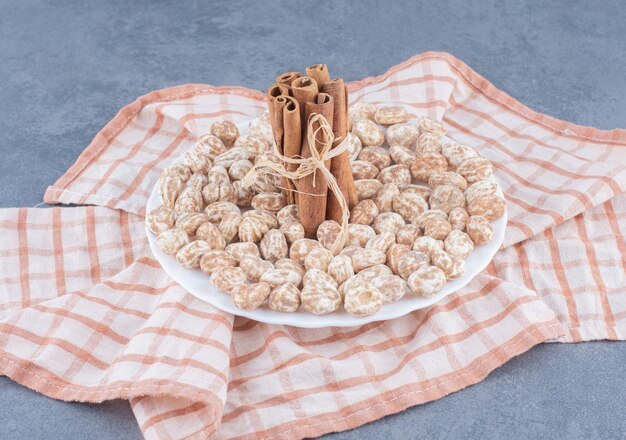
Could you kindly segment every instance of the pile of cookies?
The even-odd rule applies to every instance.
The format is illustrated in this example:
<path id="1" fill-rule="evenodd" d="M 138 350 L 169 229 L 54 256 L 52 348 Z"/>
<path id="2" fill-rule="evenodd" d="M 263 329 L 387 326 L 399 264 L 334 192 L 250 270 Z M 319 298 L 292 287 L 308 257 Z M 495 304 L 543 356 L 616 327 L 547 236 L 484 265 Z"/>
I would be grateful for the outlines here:
<path id="1" fill-rule="evenodd" d="M 274 153 L 272 130 L 266 114 L 250 123 L 248 134 L 240 135 L 236 125 L 227 121 L 214 123 L 211 128 L 184 157 L 184 161 L 165 169 L 160 177 L 159 188 L 162 205 L 146 215 L 146 227 L 156 235 L 159 248 L 185 268 L 201 270 L 210 276 L 210 283 L 220 291 L 230 295 L 235 305 L 248 311 L 263 306 L 283 312 L 294 312 L 300 309 L 316 314 L 328 314 L 341 308 L 355 316 L 367 316 L 377 312 L 385 304 L 400 300 L 405 294 L 427 297 L 440 293 L 448 280 L 458 279 L 464 272 L 466 259 L 475 247 L 489 242 L 494 234 L 490 223 L 505 215 L 505 201 L 498 193 L 498 185 L 489 179 L 493 171 L 492 164 L 467 145 L 441 142 L 446 131 L 442 124 L 426 117 L 420 118 L 417 124 L 409 123 L 409 113 L 402 107 L 378 107 L 372 104 L 358 103 L 350 107 L 351 130 L 347 137 L 359 203 L 352 208 L 346 246 L 334 256 L 329 249 L 342 228 L 337 222 L 328 219 L 319 226 L 316 239 L 307 238 L 300 222 L 298 205 L 288 205 L 279 180 L 270 175 L 258 179 L 252 187 L 245 187 L 241 181 L 256 162 L 280 160 Z"/>

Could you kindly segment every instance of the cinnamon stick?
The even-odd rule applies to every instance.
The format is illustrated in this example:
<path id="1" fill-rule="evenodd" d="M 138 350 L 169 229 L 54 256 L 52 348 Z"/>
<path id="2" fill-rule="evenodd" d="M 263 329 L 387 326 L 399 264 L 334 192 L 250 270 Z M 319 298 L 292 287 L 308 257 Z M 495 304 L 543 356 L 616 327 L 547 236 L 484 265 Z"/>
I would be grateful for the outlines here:
<path id="1" fill-rule="evenodd" d="M 276 105 L 276 98 L 285 95 L 289 95 L 289 89 L 285 86 L 281 84 L 274 84 L 266 91 L 266 97 L 271 126 L 275 142 L 279 148 L 282 143 L 282 110 L 277 112 Z"/>
<path id="2" fill-rule="evenodd" d="M 269 88 L 266 94 L 267 98 L 273 97 L 277 97 L 281 95 L 289 95 L 289 89 L 286 85 L 279 83 L 275 83 Z"/>
<path id="3" fill-rule="evenodd" d="M 305 118 L 306 104 L 315 102 L 319 91 L 317 82 L 313 79 L 308 77 L 300 77 L 291 82 L 291 95 L 298 101 L 300 109 L 300 113 L 303 129 L 306 125 L 307 118 Z"/>
<path id="4" fill-rule="evenodd" d="M 282 154 L 287 157 L 292 157 L 300 155 L 302 140 L 302 133 L 299 104 L 293 97 L 285 97 L 286 102 L 283 108 L 283 125 L 284 129 L 283 146 L 283 150 Z M 287 179 L 286 186 L 288 190 L 286 195 L 289 204 L 296 204 L 298 194 L 294 192 L 295 186 L 294 182 Z M 286 168 L 293 172 L 298 166 L 294 164 L 286 164 Z"/>
<path id="5" fill-rule="evenodd" d="M 333 149 L 344 140 L 348 133 L 348 119 L 347 110 L 348 106 L 347 97 L 347 91 L 343 79 L 339 78 L 322 84 L 322 91 L 332 96 L 334 101 L 333 122 L 333 133 L 335 137 L 333 144 Z M 335 177 L 343 195 L 346 200 L 350 208 L 358 203 L 358 199 L 351 168 L 348 151 L 332 159 L 330 167 L 331 172 Z M 340 204 L 335 195 L 330 190 L 328 194 L 327 213 L 326 218 L 341 223 L 342 211 Z"/>
<path id="6" fill-rule="evenodd" d="M 349 153 L 347 151 L 346 153 L 347 169 L 350 176 L 348 179 L 349 183 L 348 186 L 349 196 L 348 203 L 350 208 L 351 208 L 357 205 L 359 201 L 350 163 Z M 346 108 L 345 115 L 347 131 L 345 137 L 352 129 L 352 122 L 348 115 L 348 108 L 349 104 L 348 97 L 348 91 L 345 87 L 345 106 Z"/>
<path id="7" fill-rule="evenodd" d="M 325 220 L 326 212 L 328 186 L 322 173 L 318 169 L 312 174 L 300 179 L 295 183 L 300 192 L 299 197 L 300 218 L 305 231 L 305 236 L 309 238 L 315 238 L 318 227 Z M 305 102 L 305 116 L 303 123 L 305 128 L 303 138 L 301 153 L 302 157 L 306 158 L 311 156 L 311 148 L 321 149 L 321 142 L 327 141 L 323 132 L 319 132 L 314 146 L 308 144 L 307 137 L 309 128 L 308 123 L 309 116 L 314 113 L 320 114 L 325 117 L 331 127 L 333 122 L 333 97 L 325 93 L 320 93 L 316 98 L 314 102 Z M 314 123 L 310 130 L 315 130 L 319 127 L 319 123 Z M 329 167 L 330 163 L 325 164 Z"/>
<path id="8" fill-rule="evenodd" d="M 306 68 L 306 72 L 307 76 L 313 78 L 317 83 L 320 88 L 325 83 L 330 81 L 330 77 L 328 69 L 326 64 L 314 64 Z"/>
<path id="9" fill-rule="evenodd" d="M 273 134 L 274 134 L 277 149 L 282 155 L 284 150 L 284 132 L 283 109 L 286 104 L 286 96 L 281 95 L 273 99 L 274 111 L 273 121 L 271 122 Z M 289 186 L 286 178 L 282 177 L 281 182 L 282 192 L 287 198 L 289 191 Z"/>
<path id="10" fill-rule="evenodd" d="M 276 83 L 290 86 L 294 80 L 300 77 L 302 77 L 301 76 L 300 72 L 285 72 L 277 77 L 276 79 Z"/>
<path id="11" fill-rule="evenodd" d="M 272 130 L 274 134 L 276 145 L 279 152 L 283 152 L 283 138 L 284 132 L 283 119 L 282 115 L 283 113 L 283 108 L 286 103 L 286 97 L 282 95 L 275 98 L 273 102 L 274 110 L 274 114 L 272 120 Z"/>

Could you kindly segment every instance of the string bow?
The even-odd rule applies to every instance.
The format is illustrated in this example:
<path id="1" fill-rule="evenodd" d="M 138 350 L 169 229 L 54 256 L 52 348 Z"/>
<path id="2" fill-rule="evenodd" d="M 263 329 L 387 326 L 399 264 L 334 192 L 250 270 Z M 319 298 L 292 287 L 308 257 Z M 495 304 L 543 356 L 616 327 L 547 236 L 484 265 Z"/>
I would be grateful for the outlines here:
<path id="1" fill-rule="evenodd" d="M 326 162 L 348 150 L 348 143 L 345 139 L 333 149 L 332 144 L 335 139 L 331 127 L 324 116 L 313 112 L 307 121 L 307 141 L 311 156 L 306 158 L 299 156 L 289 157 L 285 156 L 275 148 L 275 153 L 280 160 L 280 164 L 268 160 L 255 164 L 242 180 L 242 184 L 246 187 L 253 185 L 259 175 L 272 175 L 289 179 L 296 182 L 300 179 L 313 174 L 313 186 L 315 186 L 316 171 L 319 170 L 331 190 L 337 199 L 342 211 L 342 219 L 340 231 L 330 249 L 334 256 L 343 248 L 347 239 L 347 232 L 349 217 L 349 211 L 348 204 L 341 190 L 335 177 L 325 165 Z M 298 167 L 293 171 L 287 169 L 284 164 L 294 164 Z M 316 194 L 306 193 L 296 190 L 297 193 L 320 196 Z M 312 129 L 315 123 L 319 125 L 317 129 Z M 319 133 L 323 135 L 322 139 L 318 138 Z M 319 144 L 321 148 L 315 148 Z"/>

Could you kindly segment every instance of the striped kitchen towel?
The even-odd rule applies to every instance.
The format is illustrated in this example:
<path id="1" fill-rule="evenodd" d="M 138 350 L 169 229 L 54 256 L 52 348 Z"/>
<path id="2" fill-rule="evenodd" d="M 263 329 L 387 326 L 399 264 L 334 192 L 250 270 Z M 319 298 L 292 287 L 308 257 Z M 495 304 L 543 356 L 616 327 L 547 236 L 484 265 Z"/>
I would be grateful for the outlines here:
<path id="1" fill-rule="evenodd" d="M 242 88 L 187 85 L 150 93 L 121 110 L 68 170 L 45 194 L 45 203 L 84 205 L 44 209 L 0 209 L 0 374 L 53 398 L 94 402 L 117 398 L 129 399 L 145 438 L 235 438 L 294 439 L 349 429 L 411 406 L 433 400 L 482 380 L 491 371 L 536 344 L 547 341 L 573 342 L 600 339 L 626 340 L 626 130 L 603 131 L 567 123 L 534 112 L 496 88 L 456 58 L 444 53 L 427 53 L 413 57 L 380 76 L 349 84 L 351 102 L 404 105 L 415 120 L 424 114 L 443 122 L 454 140 L 472 146 L 495 164 L 495 173 L 508 199 L 509 223 L 503 247 L 486 270 L 463 289 L 431 307 L 391 321 L 373 323 L 357 328 L 306 329 L 263 324 L 229 315 L 193 297 L 169 278 L 152 256 L 143 227 L 146 201 L 163 168 L 193 145 L 215 120 L 226 119 L 239 123 L 258 116 L 265 108 L 263 93 Z"/>

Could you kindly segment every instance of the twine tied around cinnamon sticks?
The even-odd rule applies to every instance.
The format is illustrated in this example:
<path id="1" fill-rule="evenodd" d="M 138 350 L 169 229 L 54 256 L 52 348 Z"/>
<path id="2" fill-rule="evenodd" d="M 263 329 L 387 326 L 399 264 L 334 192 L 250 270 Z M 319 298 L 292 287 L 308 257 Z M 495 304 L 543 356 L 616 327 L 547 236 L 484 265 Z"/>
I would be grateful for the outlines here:
<path id="1" fill-rule="evenodd" d="M 308 119 L 307 139 L 311 156 L 306 158 L 299 156 L 286 157 L 276 148 L 275 153 L 282 163 L 277 163 L 267 160 L 254 165 L 242 180 L 242 184 L 246 187 L 251 187 L 259 176 L 271 175 L 296 181 L 313 174 L 313 186 L 316 186 L 316 171 L 319 170 L 329 188 L 335 196 L 341 208 L 342 215 L 340 232 L 330 248 L 334 256 L 344 247 L 347 239 L 349 217 L 350 213 L 348 203 L 341 190 L 335 177 L 324 163 L 348 150 L 348 144 L 344 138 L 336 147 L 332 148 L 333 142 L 341 139 L 335 139 L 331 126 L 323 115 L 313 112 Z M 288 170 L 284 164 L 298 165 L 294 171 Z M 319 195 L 304 192 L 294 189 L 289 189 L 295 192 L 315 196 Z M 318 128 L 313 127 L 317 122 Z M 320 140 L 318 133 L 322 135 Z"/>

